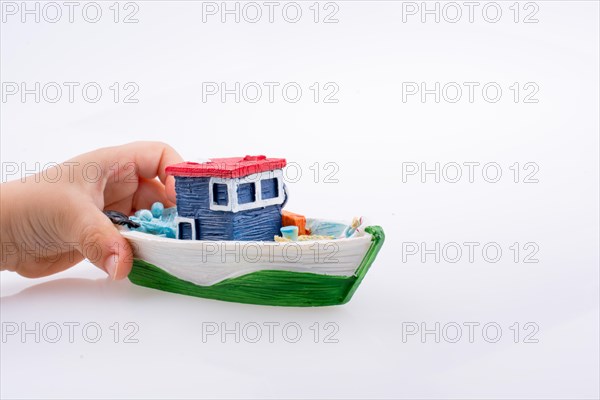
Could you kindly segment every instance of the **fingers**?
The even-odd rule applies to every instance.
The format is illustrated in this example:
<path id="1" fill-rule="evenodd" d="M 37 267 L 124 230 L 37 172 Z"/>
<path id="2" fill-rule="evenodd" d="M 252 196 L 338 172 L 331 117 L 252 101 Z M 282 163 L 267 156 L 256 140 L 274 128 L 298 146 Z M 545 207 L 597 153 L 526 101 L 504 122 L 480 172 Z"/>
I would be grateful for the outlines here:
<path id="1" fill-rule="evenodd" d="M 175 180 L 173 176 L 168 176 L 166 181 L 165 184 L 165 189 L 166 195 L 170 202 L 174 205 L 176 205 L 176 197 L 175 184 Z"/>
<path id="2" fill-rule="evenodd" d="M 179 163 L 183 161 L 182 157 L 169 145 L 162 142 L 140 141 L 130 143 L 123 145 L 103 148 L 86 153 L 67 161 L 72 165 L 74 161 L 81 168 L 85 168 L 91 166 L 100 166 L 104 174 L 110 180 L 115 180 L 136 183 L 134 177 L 138 175 L 147 179 L 151 179 L 158 177 L 164 185 L 167 180 L 167 176 L 165 172 L 165 168 L 170 165 Z M 90 168 L 90 171 L 95 172 L 96 168 Z"/>
<path id="3" fill-rule="evenodd" d="M 123 279 L 129 274 L 132 266 L 132 249 L 127 241 L 105 215 L 92 204 L 80 206 L 75 214 L 80 216 L 75 223 L 73 230 L 74 239 L 78 244 L 78 251 L 91 262 L 96 266 L 103 270 L 114 280 Z"/>
<path id="4" fill-rule="evenodd" d="M 125 145 L 102 149 L 80 156 L 77 161 L 82 162 L 88 161 L 102 165 L 106 174 L 102 186 L 95 185 L 92 194 L 92 201 L 79 205 L 73 214 L 78 216 L 73 232 L 74 239 L 78 244 L 78 251 L 95 265 L 108 273 L 112 279 L 122 279 L 129 274 L 132 264 L 132 251 L 130 246 L 117 229 L 99 209 L 112 207 L 124 212 L 132 209 L 149 208 L 154 201 L 161 201 L 167 208 L 175 204 L 174 178 L 166 175 L 165 171 L 166 167 L 183 161 L 182 157 L 169 145 L 159 142 L 133 142 Z M 160 182 L 154 178 L 159 177 Z"/>
<path id="5" fill-rule="evenodd" d="M 159 142 L 135 142 L 126 145 L 124 150 L 131 151 L 138 169 L 138 174 L 142 177 L 148 179 L 152 179 L 158 176 L 160 180 L 164 185 L 167 181 L 167 176 L 165 172 L 165 168 L 170 165 L 182 162 L 182 158 L 172 147 L 165 143 Z"/>
<path id="6" fill-rule="evenodd" d="M 108 210 L 120 212 L 128 216 L 132 215 L 136 211 L 133 207 L 133 195 L 126 198 L 115 201 L 111 203 L 106 203 L 103 210 L 106 211 Z"/>
<path id="7" fill-rule="evenodd" d="M 39 261 L 34 264 L 25 264 L 16 271 L 19 275 L 29 278 L 38 278 L 47 276 L 61 272 L 69 268 L 83 260 L 83 256 L 79 253 L 75 251 L 62 253 Z"/>
<path id="8" fill-rule="evenodd" d="M 150 209 L 152 204 L 158 201 L 164 204 L 165 208 L 174 206 L 174 204 L 168 197 L 164 187 L 160 182 L 155 179 L 147 179 L 141 178 L 139 184 L 138 189 L 133 200 L 133 208 L 137 210 L 144 209 Z"/>

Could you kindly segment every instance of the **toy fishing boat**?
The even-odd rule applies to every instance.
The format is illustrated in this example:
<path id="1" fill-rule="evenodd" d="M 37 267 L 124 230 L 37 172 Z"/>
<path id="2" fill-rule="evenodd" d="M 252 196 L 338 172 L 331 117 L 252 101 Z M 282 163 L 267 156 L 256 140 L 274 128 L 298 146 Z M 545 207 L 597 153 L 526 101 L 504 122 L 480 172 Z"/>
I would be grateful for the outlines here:
<path id="1" fill-rule="evenodd" d="M 134 248 L 134 263 L 129 278 L 134 284 L 176 293 L 226 301 L 266 305 L 289 306 L 323 306 L 343 304 L 349 301 L 372 264 L 384 241 L 383 229 L 378 226 L 362 226 L 362 219 L 356 217 L 350 224 L 309 218 L 282 210 L 287 199 L 282 170 L 285 165 L 285 159 L 247 156 L 242 158 L 213 159 L 205 163 L 183 163 L 167 167 L 166 172 L 174 176 L 178 207 L 166 209 L 159 203 L 155 203 L 150 210 L 140 210 L 129 220 L 130 229 L 122 232 Z"/>

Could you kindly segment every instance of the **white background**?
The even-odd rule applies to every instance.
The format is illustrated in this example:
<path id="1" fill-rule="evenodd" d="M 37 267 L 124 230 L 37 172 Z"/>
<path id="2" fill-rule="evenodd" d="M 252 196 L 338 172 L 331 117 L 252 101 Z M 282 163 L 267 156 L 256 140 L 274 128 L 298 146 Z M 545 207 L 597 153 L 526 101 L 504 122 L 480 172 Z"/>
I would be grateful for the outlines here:
<path id="1" fill-rule="evenodd" d="M 1 343 L 1 397 L 6 398 L 210 397 L 447 398 L 599 398 L 598 264 L 599 12 L 598 2 L 537 1 L 536 24 L 522 21 L 534 8 L 520 4 L 519 22 L 515 23 L 512 2 L 498 2 L 503 14 L 496 24 L 483 19 L 481 4 L 469 23 L 466 5 L 460 22 L 435 21 L 433 16 L 404 15 L 402 2 L 336 2 L 338 23 L 313 23 L 312 2 L 300 3 L 303 13 L 299 23 L 285 22 L 279 5 L 270 24 L 265 6 L 259 23 L 220 21 L 219 15 L 202 18 L 202 2 L 137 2 L 139 23 L 113 23 L 112 2 L 100 2 L 103 13 L 99 23 L 86 23 L 78 7 L 70 24 L 66 6 L 58 23 L 5 14 L 1 29 L 1 79 L 3 83 L 96 82 L 104 89 L 99 102 L 87 103 L 77 89 L 72 104 L 65 93 L 57 103 L 10 95 L 0 105 L 3 181 L 8 163 L 17 163 L 22 173 L 99 147 L 137 140 L 163 140 L 175 147 L 187 159 L 254 154 L 285 157 L 301 166 L 302 177 L 290 186 L 288 209 L 308 215 L 348 220 L 359 213 L 385 228 L 388 240 L 352 302 L 340 307 L 305 309 L 252 306 L 187 297 L 106 280 L 103 273 L 87 262 L 55 276 L 32 281 L 8 272 L 1 273 L 1 323 L 30 327 L 79 322 L 72 344 L 66 326 L 58 343 L 15 335 Z M 272 104 L 264 94 L 257 104 L 213 96 L 203 103 L 201 83 L 296 82 L 304 89 L 300 102 L 288 103 L 277 90 Z M 402 163 L 406 163 L 497 162 L 504 173 L 498 183 L 486 183 L 479 168 L 471 184 L 465 175 L 457 184 L 417 175 L 402 179 Z M 457 263 L 403 254 L 403 242 L 425 243 L 430 248 L 452 242 L 498 243 L 504 253 L 497 263 L 486 262 L 479 246 L 472 264 L 465 253 Z M 479 82 L 472 104 L 465 91 L 457 103 L 413 96 L 403 102 L 403 83 Z M 202 338 L 208 322 L 232 329 L 256 323 L 265 328 L 257 344 L 231 335 Z M 464 328 L 456 344 L 452 329 L 436 343 L 434 334 L 402 337 L 409 322 L 431 329 L 458 324 Z M 511 164 L 531 162 L 539 166 L 538 183 L 514 183 Z M 312 83 L 337 83 L 339 103 L 313 102 Z M 138 103 L 114 102 L 109 85 L 136 82 Z M 511 244 L 536 243 L 538 263 L 514 262 Z M 515 102 L 510 85 L 537 84 L 536 103 Z M 495 104 L 482 98 L 481 86 L 494 81 L 504 90 Z M 91 321 L 103 329 L 98 343 L 87 343 L 80 328 Z M 298 343 L 288 343 L 280 328 L 287 323 L 299 324 L 303 333 Z M 480 328 L 490 322 L 503 328 L 497 343 L 487 342 Z M 138 343 L 124 343 L 124 323 L 136 323 Z M 335 323 L 337 343 L 324 343 L 325 323 Z M 335 163 L 337 183 L 325 183 L 326 162 Z M 524 343 L 528 321 L 540 328 L 532 338 L 538 343 Z M 265 322 L 280 323 L 271 344 Z M 463 323 L 478 322 L 472 342 Z M 320 323 L 318 344 L 310 327 Z M 120 323 L 118 344 L 110 328 Z M 518 344 L 510 327 L 519 322 Z M 321 175 L 308 168 L 320 162 Z"/>

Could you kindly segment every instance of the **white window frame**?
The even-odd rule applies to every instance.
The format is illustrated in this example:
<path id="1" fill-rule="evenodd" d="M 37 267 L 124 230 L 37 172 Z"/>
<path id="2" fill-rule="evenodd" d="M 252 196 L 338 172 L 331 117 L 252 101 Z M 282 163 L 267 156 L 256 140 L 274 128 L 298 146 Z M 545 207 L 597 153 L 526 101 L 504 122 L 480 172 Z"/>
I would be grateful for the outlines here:
<path id="1" fill-rule="evenodd" d="M 176 227 L 176 238 L 180 240 L 180 231 L 179 226 L 180 228 L 180 223 L 185 222 L 190 223 L 192 231 L 192 236 L 191 240 L 197 240 L 196 229 L 195 219 L 193 218 L 181 217 L 177 216 L 175 219 Z"/>
<path id="2" fill-rule="evenodd" d="M 276 170 L 267 171 L 240 178 L 229 179 L 216 177 L 211 177 L 209 181 L 209 209 L 216 211 L 224 211 L 235 212 L 265 207 L 272 205 L 281 204 L 285 201 L 285 195 L 283 187 L 283 172 L 280 168 Z M 255 201 L 243 204 L 238 203 L 237 189 L 239 185 L 244 183 L 253 183 L 255 186 Z M 262 181 L 266 179 L 271 179 L 277 177 L 278 189 L 278 196 L 270 199 L 262 199 Z M 219 205 L 214 202 L 213 191 L 213 183 L 222 184 L 226 184 L 228 189 L 228 205 Z"/>
<path id="3" fill-rule="evenodd" d="M 216 177 L 212 177 L 209 181 L 209 209 L 216 211 L 231 211 L 232 200 L 233 182 L 231 179 L 220 178 Z M 213 188 L 213 184 L 225 184 L 227 187 L 228 199 L 228 203 L 225 205 L 219 205 L 214 201 Z"/>

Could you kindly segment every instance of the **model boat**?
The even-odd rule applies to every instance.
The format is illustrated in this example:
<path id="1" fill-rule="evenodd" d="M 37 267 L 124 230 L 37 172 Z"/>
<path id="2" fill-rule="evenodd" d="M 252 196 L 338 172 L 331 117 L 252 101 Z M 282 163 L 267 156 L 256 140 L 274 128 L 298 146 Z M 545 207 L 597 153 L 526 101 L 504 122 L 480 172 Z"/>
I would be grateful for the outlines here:
<path id="1" fill-rule="evenodd" d="M 164 209 L 159 202 L 149 210 L 142 210 L 131 217 L 130 229 L 122 232 L 134 248 L 134 263 L 129 278 L 135 284 L 171 292 L 213 299 L 253 304 L 287 306 L 323 306 L 343 304 L 350 300 L 372 264 L 384 241 L 383 229 L 378 226 L 363 226 L 362 219 L 356 218 L 349 223 L 310 218 L 282 210 L 287 200 L 287 193 L 282 174 L 286 159 L 259 156 L 248 156 L 241 158 L 222 158 L 203 163 L 183 163 L 167 167 L 166 172 L 174 176 L 178 207 Z"/>

